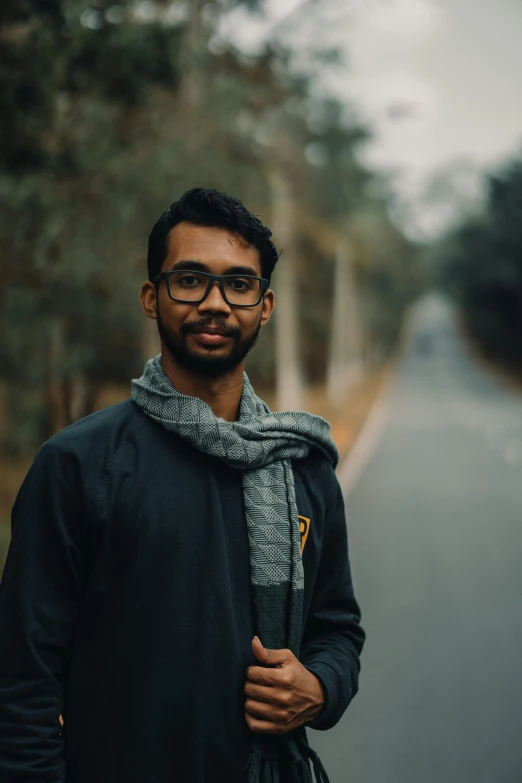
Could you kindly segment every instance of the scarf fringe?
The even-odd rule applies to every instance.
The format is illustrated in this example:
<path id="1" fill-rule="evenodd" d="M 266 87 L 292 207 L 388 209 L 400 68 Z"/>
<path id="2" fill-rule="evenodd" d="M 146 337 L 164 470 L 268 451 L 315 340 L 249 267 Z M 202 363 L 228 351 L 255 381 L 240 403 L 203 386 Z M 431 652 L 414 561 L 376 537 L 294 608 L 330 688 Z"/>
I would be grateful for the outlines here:
<path id="1" fill-rule="evenodd" d="M 257 749 L 251 752 L 248 764 L 248 783 L 280 783 L 280 778 L 279 761 L 275 758 L 263 758 Z"/>
<path id="2" fill-rule="evenodd" d="M 314 783 L 310 767 L 308 760 L 301 759 L 293 765 L 293 779 L 292 783 Z"/>
<path id="3" fill-rule="evenodd" d="M 316 751 L 315 751 L 309 746 L 307 741 L 301 741 L 299 744 L 301 751 L 305 757 L 306 761 L 302 759 L 302 762 L 306 767 L 308 771 L 309 777 L 303 778 L 303 781 L 314 783 L 314 778 L 316 783 L 330 783 L 329 778 L 320 758 Z M 313 777 L 310 771 L 310 762 L 313 770 Z M 299 782 L 302 778 L 298 778 Z"/>
<path id="4" fill-rule="evenodd" d="M 315 779 L 316 783 L 330 783 L 329 778 L 325 769 L 317 753 L 311 749 L 311 758 L 313 769 Z"/>
<path id="5" fill-rule="evenodd" d="M 330 783 L 327 773 L 318 755 L 308 744 L 303 742 L 298 744 L 303 755 L 298 755 L 296 747 L 291 748 L 292 761 L 291 765 L 292 775 L 290 783 L 326 783 Z M 248 774 L 247 779 L 248 783 L 280 783 L 280 763 L 278 758 L 270 757 L 263 757 L 258 749 L 254 749 L 251 753 L 247 767 Z"/>

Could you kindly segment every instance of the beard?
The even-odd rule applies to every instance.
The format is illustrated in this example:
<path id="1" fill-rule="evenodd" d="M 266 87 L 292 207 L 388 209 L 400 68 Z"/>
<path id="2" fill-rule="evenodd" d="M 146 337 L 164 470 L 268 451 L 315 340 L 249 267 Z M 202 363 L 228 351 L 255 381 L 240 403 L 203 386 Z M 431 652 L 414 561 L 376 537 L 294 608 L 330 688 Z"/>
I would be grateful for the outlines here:
<path id="1" fill-rule="evenodd" d="M 157 323 L 158 331 L 165 347 L 176 363 L 197 374 L 214 378 L 220 376 L 238 366 L 246 357 L 257 341 L 261 325 L 261 316 L 253 333 L 244 337 L 239 329 L 229 326 L 222 319 L 204 318 L 188 323 L 183 324 L 178 335 L 169 333 L 161 319 L 161 315 L 158 308 L 157 313 Z M 224 334 L 232 339 L 232 346 L 227 354 L 218 354 L 217 349 L 210 346 L 204 349 L 205 353 L 197 353 L 191 350 L 187 344 L 187 336 L 196 329 L 202 331 L 205 326 L 210 326 L 222 330 Z"/>

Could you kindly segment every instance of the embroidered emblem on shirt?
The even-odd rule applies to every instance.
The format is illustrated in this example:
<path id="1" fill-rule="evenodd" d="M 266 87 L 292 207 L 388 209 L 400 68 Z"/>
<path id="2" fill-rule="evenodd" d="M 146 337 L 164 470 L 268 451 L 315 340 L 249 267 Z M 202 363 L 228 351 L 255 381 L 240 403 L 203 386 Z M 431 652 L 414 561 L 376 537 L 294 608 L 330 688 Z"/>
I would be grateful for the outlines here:
<path id="1" fill-rule="evenodd" d="M 310 527 L 310 519 L 305 517 L 301 515 L 297 515 L 300 522 L 301 551 L 302 556 L 307 539 Z"/>

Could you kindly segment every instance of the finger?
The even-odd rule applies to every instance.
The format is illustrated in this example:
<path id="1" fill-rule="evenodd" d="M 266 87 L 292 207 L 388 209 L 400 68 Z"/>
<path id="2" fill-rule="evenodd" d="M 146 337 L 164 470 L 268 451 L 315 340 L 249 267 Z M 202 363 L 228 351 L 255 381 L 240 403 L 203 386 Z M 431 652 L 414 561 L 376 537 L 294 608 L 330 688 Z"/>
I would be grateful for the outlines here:
<path id="1" fill-rule="evenodd" d="M 277 688 L 260 685 L 255 684 L 247 680 L 244 690 L 246 696 L 266 703 L 276 703 L 278 689 Z"/>
<path id="2" fill-rule="evenodd" d="M 245 703 L 245 710 L 247 714 L 253 717 L 270 722 L 277 723 L 284 723 L 288 720 L 289 716 L 284 710 L 275 708 L 273 705 L 251 699 L 247 699 Z"/>
<path id="3" fill-rule="evenodd" d="M 247 669 L 246 676 L 248 681 L 252 683 L 269 687 L 275 687 L 273 686 L 283 687 L 289 678 L 284 669 L 275 669 L 256 666 L 252 666 Z"/>
<path id="4" fill-rule="evenodd" d="M 295 657 L 289 649 L 272 650 L 263 646 L 259 638 L 256 635 L 252 641 L 252 650 L 258 661 L 268 666 L 283 666 L 295 660 Z"/>
<path id="5" fill-rule="evenodd" d="M 287 733 L 291 728 L 268 721 L 264 721 L 253 717 L 245 713 L 245 719 L 251 731 L 262 734 L 277 735 L 282 735 Z"/>
<path id="6" fill-rule="evenodd" d="M 292 704 L 292 692 L 286 688 L 276 687 L 271 687 L 256 685 L 247 681 L 244 690 L 245 694 L 248 698 L 278 707 L 286 709 Z"/>

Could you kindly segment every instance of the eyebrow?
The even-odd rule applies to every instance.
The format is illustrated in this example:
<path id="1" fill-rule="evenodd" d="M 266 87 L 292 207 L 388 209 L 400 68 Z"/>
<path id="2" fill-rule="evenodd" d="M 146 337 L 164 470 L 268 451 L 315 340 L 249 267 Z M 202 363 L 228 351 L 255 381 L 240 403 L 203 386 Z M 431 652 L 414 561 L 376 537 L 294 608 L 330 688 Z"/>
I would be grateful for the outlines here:
<path id="1" fill-rule="evenodd" d="M 173 264 L 170 271 L 182 270 L 187 269 L 187 270 L 209 272 L 208 265 L 200 261 L 196 260 L 184 259 Z M 223 274 L 240 275 L 245 275 L 249 276 L 260 277 L 259 273 L 253 268 L 248 266 L 236 265 L 228 268 Z"/>

